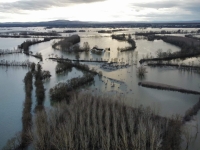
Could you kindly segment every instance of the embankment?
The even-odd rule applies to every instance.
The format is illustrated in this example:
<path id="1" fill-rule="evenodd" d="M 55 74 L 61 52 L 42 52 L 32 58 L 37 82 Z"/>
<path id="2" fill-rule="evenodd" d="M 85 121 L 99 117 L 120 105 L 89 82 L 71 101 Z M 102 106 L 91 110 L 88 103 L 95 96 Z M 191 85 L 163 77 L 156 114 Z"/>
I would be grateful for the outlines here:
<path id="1" fill-rule="evenodd" d="M 138 85 L 144 87 L 157 89 L 164 90 L 175 91 L 183 93 L 191 94 L 200 95 L 200 92 L 191 90 L 185 89 L 178 87 L 173 86 L 165 84 L 157 83 L 153 82 L 149 82 L 145 81 L 146 82 L 139 82 Z"/>

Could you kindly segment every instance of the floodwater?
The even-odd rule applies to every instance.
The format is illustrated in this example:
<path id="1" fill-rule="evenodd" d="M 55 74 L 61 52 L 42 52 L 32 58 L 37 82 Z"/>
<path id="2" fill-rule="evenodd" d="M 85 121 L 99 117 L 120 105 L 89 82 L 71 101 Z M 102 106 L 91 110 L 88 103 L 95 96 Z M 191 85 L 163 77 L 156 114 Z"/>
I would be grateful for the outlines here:
<path id="1" fill-rule="evenodd" d="M 130 45 L 125 42 L 115 40 L 110 37 L 110 34 L 99 34 L 95 31 L 102 30 L 102 29 L 85 28 L 80 30 L 85 30 L 88 32 L 80 33 L 81 39 L 80 46 L 83 46 L 83 42 L 88 42 L 91 48 L 96 45 L 100 48 L 109 48 L 112 50 L 99 55 L 92 53 L 80 53 L 80 59 L 101 59 L 110 61 L 116 58 L 132 65 L 128 68 L 120 69 L 115 71 L 105 70 L 100 67 L 103 63 L 85 63 L 103 73 L 103 77 L 96 76 L 93 84 L 84 88 L 83 90 L 90 90 L 97 93 L 104 92 L 113 95 L 119 95 L 126 98 L 125 104 L 132 106 L 140 105 L 149 106 L 158 111 L 160 115 L 169 117 L 175 114 L 184 115 L 185 111 L 192 107 L 199 99 L 199 96 L 169 91 L 151 89 L 138 86 L 138 82 L 143 81 L 149 81 L 162 83 L 198 91 L 200 90 L 199 74 L 185 71 L 181 71 L 173 68 L 153 68 L 147 67 L 147 73 L 144 79 L 139 79 L 136 74 L 139 60 L 142 58 L 151 57 L 155 57 L 157 49 L 162 49 L 163 52 L 171 49 L 172 52 L 179 51 L 180 48 L 170 44 L 166 43 L 161 40 L 149 41 L 141 39 L 136 41 L 137 48 L 134 51 L 120 52 L 116 49 L 128 46 Z M 22 126 L 21 121 L 22 116 L 23 104 L 25 98 L 23 78 L 28 70 L 29 69 L 17 67 L 9 67 L 11 68 L 0 67 L 0 130 L 0 149 L 5 145 L 7 140 L 13 137 L 16 133 L 21 131 Z M 43 58 L 43 62 L 40 62 L 44 70 L 49 70 L 52 76 L 50 80 L 44 80 L 45 92 L 45 104 L 46 109 L 52 108 L 49 96 L 49 89 L 55 86 L 59 82 L 64 82 L 75 77 L 83 76 L 83 73 L 79 70 L 73 68 L 71 72 L 57 75 L 55 72 L 56 62 L 46 59 L 50 56 L 63 56 L 64 58 L 75 59 L 75 55 L 72 53 L 65 53 L 61 51 L 55 50 L 51 47 L 54 40 L 51 41 L 31 46 L 29 50 L 34 53 L 38 52 L 42 53 Z M 12 49 L 27 39 L 22 39 L 0 38 L 0 49 Z M 38 63 L 40 60 L 21 54 L 15 54 L 13 55 L 0 56 L 0 60 L 19 61 L 25 61 L 27 60 Z M 0 32 L 17 31 L 29 31 L 34 29 L 34 31 L 50 31 L 40 27 L 41 28 L 10 28 L 10 30 L 0 30 Z M 200 140 L 200 135 L 198 134 L 195 142 L 191 145 L 190 149 L 200 149 L 200 144 L 196 141 Z M 126 33 L 132 33 L 142 30 L 140 29 L 127 29 L 127 31 L 120 31 L 115 34 Z M 32 108 L 34 108 L 36 98 L 35 97 L 35 89 L 32 90 L 32 99 L 33 103 Z M 176 31 L 179 29 L 151 29 L 157 31 L 163 30 Z M 68 29 L 50 29 L 53 30 L 62 31 Z M 185 30 L 192 31 L 198 29 L 182 29 Z M 200 112 L 197 116 L 199 123 L 200 117 Z M 111 83 L 115 83 L 115 87 L 111 87 Z M 144 30 L 150 31 L 152 30 L 148 28 Z M 194 124 L 194 120 L 191 124 Z"/>

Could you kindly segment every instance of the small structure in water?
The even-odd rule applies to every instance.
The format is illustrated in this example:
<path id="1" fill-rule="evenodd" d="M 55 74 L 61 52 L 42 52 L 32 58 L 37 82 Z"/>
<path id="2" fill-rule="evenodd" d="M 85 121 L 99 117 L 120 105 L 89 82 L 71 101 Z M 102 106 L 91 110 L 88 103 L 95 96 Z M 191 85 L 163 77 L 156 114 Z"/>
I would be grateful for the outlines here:
<path id="1" fill-rule="evenodd" d="M 96 47 L 94 47 L 90 50 L 96 52 L 106 52 L 104 51 L 106 50 L 102 49 Z"/>

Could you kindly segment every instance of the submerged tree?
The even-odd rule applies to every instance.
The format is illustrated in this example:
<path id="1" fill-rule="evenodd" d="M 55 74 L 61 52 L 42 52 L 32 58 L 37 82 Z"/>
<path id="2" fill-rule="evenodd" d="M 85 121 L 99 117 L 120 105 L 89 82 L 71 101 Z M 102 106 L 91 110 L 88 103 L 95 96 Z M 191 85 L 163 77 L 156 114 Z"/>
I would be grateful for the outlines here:
<path id="1" fill-rule="evenodd" d="M 137 76 L 142 79 L 143 78 L 144 78 L 147 72 L 146 67 L 142 66 L 141 66 L 137 68 Z"/>
<path id="2" fill-rule="evenodd" d="M 32 63 L 31 66 L 31 71 L 34 72 L 35 70 L 35 63 Z"/>
<path id="3" fill-rule="evenodd" d="M 77 52 L 75 55 L 76 58 L 79 62 L 80 56 L 78 52 Z"/>
<path id="4" fill-rule="evenodd" d="M 88 42 L 84 42 L 83 45 L 83 50 L 85 51 L 89 51 L 90 50 L 90 46 Z"/>

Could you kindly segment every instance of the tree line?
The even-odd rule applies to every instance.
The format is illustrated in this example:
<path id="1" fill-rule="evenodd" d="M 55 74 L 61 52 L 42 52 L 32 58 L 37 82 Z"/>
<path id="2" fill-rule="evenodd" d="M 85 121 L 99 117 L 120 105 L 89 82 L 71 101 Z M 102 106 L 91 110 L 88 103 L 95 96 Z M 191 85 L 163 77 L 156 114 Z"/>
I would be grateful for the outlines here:
<path id="1" fill-rule="evenodd" d="M 41 112 L 37 114 L 35 124 L 36 131 L 32 139 L 34 149 L 38 150 L 41 149 L 65 149 L 69 150 L 72 149 L 76 150 L 81 149 L 85 150 L 88 149 L 133 149 L 142 150 L 146 149 L 169 150 L 180 150 L 181 136 L 181 120 L 177 117 L 170 119 L 157 116 L 151 109 L 142 107 L 135 108 L 129 107 L 116 99 L 106 96 L 99 96 L 88 93 L 71 96 L 70 103 L 63 102 L 56 105 L 52 110 L 48 111 L 46 116 L 46 112 Z M 64 90 L 63 92 L 60 95 L 64 94 Z"/>
<path id="2" fill-rule="evenodd" d="M 127 39 L 125 34 L 120 34 L 118 35 L 113 35 L 111 36 L 113 40 L 114 39 L 122 41 L 126 41 L 132 46 L 130 46 L 123 48 L 118 48 L 118 50 L 122 52 L 127 51 L 134 50 L 136 48 L 136 44 L 134 40 L 130 34 L 129 34 Z"/>

